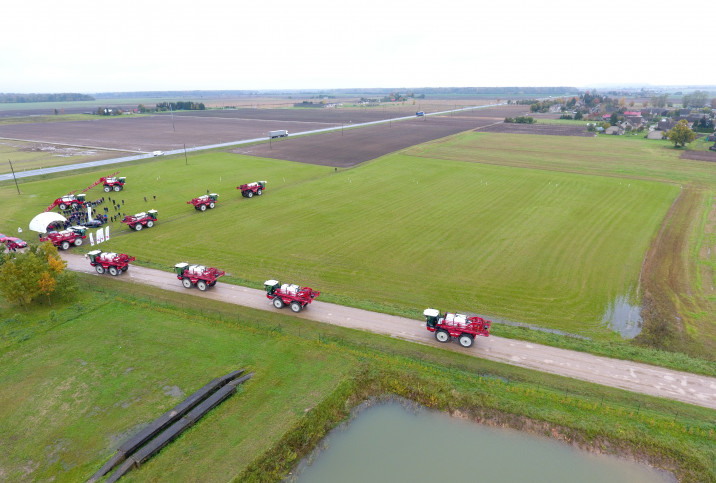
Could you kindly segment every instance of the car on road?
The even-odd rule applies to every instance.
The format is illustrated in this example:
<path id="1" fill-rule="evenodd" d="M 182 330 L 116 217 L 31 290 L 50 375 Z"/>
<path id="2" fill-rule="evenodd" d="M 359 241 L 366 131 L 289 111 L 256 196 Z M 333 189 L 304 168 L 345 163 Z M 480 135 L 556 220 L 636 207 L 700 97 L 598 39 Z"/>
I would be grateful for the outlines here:
<path id="1" fill-rule="evenodd" d="M 164 152 L 162 151 L 153 151 L 153 156 L 159 156 L 164 155 Z"/>
<path id="2" fill-rule="evenodd" d="M 8 244 L 6 243 L 11 242 L 12 242 L 16 244 L 19 248 L 22 248 L 27 247 L 27 242 L 19 238 L 15 237 L 7 236 L 1 233 L 0 234 L 0 243 Z"/>

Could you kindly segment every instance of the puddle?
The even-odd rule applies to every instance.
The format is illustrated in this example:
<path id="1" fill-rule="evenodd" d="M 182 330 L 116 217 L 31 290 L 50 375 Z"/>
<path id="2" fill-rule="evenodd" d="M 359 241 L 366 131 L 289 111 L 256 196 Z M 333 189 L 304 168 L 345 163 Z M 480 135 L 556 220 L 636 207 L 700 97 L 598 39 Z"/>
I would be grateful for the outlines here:
<path id="1" fill-rule="evenodd" d="M 623 338 L 628 339 L 636 337 L 642 331 L 642 319 L 640 313 L 641 306 L 631 304 L 627 296 L 619 296 L 614 301 L 609 303 L 603 316 L 602 322 L 610 329 L 620 334 Z"/>

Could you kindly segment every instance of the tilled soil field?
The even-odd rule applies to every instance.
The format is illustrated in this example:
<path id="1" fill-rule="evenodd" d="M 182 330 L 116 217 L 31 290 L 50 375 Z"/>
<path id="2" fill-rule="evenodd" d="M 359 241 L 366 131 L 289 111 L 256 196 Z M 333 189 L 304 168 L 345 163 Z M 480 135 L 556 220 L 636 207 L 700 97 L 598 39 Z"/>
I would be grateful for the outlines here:
<path id="1" fill-rule="evenodd" d="M 586 126 L 580 125 L 536 124 L 504 123 L 483 128 L 483 131 L 488 132 L 518 134 L 549 135 L 564 136 L 574 136 L 593 137 L 597 134 L 586 131 Z"/>
<path id="2" fill-rule="evenodd" d="M 382 120 L 413 115 L 419 109 L 415 106 L 392 106 L 385 108 L 381 107 L 328 109 L 323 108 L 283 109 L 248 109 L 250 108 L 195 111 L 184 111 L 173 114 L 174 116 L 191 117 L 258 120 L 271 121 L 317 122 L 324 123 L 343 124 L 347 126 L 351 124 Z M 510 105 L 459 112 L 454 114 L 463 117 L 494 117 L 503 119 L 507 116 L 525 115 L 530 110 L 528 106 L 514 106 Z M 442 112 L 442 110 L 432 109 L 424 109 L 425 113 Z M 444 109 L 453 109 L 451 106 Z"/>
<path id="3" fill-rule="evenodd" d="M 503 120 L 465 116 L 436 116 L 392 123 L 386 123 L 354 129 L 348 129 L 291 139 L 287 138 L 276 142 L 260 144 L 232 149 L 233 153 L 337 167 L 349 167 L 414 145 L 423 143 L 461 132 L 484 127 Z"/>
<path id="4" fill-rule="evenodd" d="M 38 142 L 62 144 L 100 148 L 109 148 L 149 152 L 156 150 L 167 150 L 180 149 L 185 145 L 189 147 L 208 145 L 257 138 L 267 138 L 269 130 L 286 129 L 290 132 L 318 129 L 335 126 L 335 123 L 299 122 L 276 120 L 236 119 L 219 119 L 189 116 L 174 116 L 173 129 L 171 116 L 158 115 L 143 117 L 127 117 L 100 120 L 14 124 L 0 126 L 0 138 L 6 138 Z"/>
<path id="5" fill-rule="evenodd" d="M 716 162 L 716 151 L 684 151 L 680 156 L 680 158 L 694 160 L 712 162 Z"/>

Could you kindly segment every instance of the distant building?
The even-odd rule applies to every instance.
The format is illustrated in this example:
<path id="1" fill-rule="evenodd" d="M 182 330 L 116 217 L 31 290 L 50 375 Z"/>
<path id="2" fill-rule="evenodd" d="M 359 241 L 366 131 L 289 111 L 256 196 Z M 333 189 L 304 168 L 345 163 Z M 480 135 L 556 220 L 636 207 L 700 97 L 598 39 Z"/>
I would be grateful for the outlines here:
<path id="1" fill-rule="evenodd" d="M 657 129 L 663 131 L 667 131 L 674 127 L 677 121 L 676 121 L 672 119 L 665 118 L 658 122 Z"/>
<path id="2" fill-rule="evenodd" d="M 664 138 L 664 132 L 659 130 L 653 130 L 655 131 L 651 131 L 647 134 L 646 138 L 652 140 L 660 140 Z"/>

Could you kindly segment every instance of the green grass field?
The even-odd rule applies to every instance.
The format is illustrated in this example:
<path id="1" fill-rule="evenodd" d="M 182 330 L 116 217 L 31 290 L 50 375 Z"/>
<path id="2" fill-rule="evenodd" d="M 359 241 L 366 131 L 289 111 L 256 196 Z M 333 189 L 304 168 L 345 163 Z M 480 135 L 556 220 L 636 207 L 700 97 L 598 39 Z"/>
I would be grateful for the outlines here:
<path id="1" fill-rule="evenodd" d="M 351 406 L 367 398 L 384 394 L 402 396 L 431 407 L 499 425 L 536 431 L 601 451 L 633 456 L 676 472 L 685 481 L 714 481 L 714 435 L 712 410 L 528 370 L 354 330 L 320 324 L 279 312 L 262 312 L 153 288 L 142 288 L 88 275 L 80 277 L 80 290 L 75 301 L 34 306 L 25 314 L 0 303 L 0 446 L 0 468 L 8 481 L 30 480 L 83 481 L 93 474 L 123 441 L 192 392 L 213 378 L 242 366 L 255 372 L 255 377 L 146 464 L 126 477 L 128 481 L 185 480 L 218 481 L 278 481 L 312 448 L 331 427 L 345 418 Z"/>
<path id="2" fill-rule="evenodd" d="M 227 481 L 274 442 L 309 409 L 326 397 L 349 372 L 354 360 L 349 356 L 325 349 L 315 342 L 261 333 L 254 328 L 245 329 L 179 317 L 121 300 L 108 300 L 98 295 L 85 296 L 79 303 L 66 309 L 68 313 L 82 306 L 86 307 L 78 316 L 23 342 L 15 342 L 0 352 L 0 446 L 13 449 L 0 455 L 3 476 L 11 481 L 49 479 L 59 476 L 62 481 L 81 481 L 93 474 L 126 438 L 214 378 L 245 366 L 256 374 L 239 393 L 228 400 L 164 452 L 164 458 L 147 464 L 141 479 L 152 478 L 201 480 L 209 467 L 214 481 Z M 52 322 L 43 318 L 39 325 L 51 326 Z M 220 440 L 220 448 L 206 442 Z M 3 326 L 21 322 L 4 320 Z M 174 461 L 184 462 L 176 468 Z"/>
<path id="3" fill-rule="evenodd" d="M 434 159 L 454 160 L 583 174 L 598 175 L 634 179 L 642 179 L 676 183 L 688 182 L 701 186 L 716 186 L 716 172 L 712 164 L 679 158 L 682 151 L 674 149 L 670 141 L 648 140 L 641 138 L 618 136 L 599 136 L 592 138 L 553 136 L 531 136 L 512 134 L 473 133 L 450 138 L 441 142 L 426 143 L 407 149 L 406 154 Z"/>
<path id="4" fill-rule="evenodd" d="M 236 280 L 256 286 L 271 278 L 312 286 L 328 296 L 354 305 L 416 310 L 429 306 L 479 313 L 597 337 L 610 337 L 601 320 L 609 304 L 618 297 L 635 299 L 642 259 L 667 210 L 679 192 L 679 186 L 655 182 L 453 161 L 426 154 L 425 147 L 420 156 L 397 154 L 336 174 L 331 168 L 215 153 L 192 156 L 187 167 L 181 158 L 118 168 L 128 179 L 123 210 L 130 213 L 158 208 L 160 220 L 156 227 L 136 234 L 120 224 L 106 249 L 129 253 L 145 263 L 169 269 L 180 260 L 223 268 Z M 104 172 L 22 184 L 22 198 L 5 189 L 2 195 L 9 207 L 3 229 L 11 232 L 61 193 L 84 186 Z M 236 184 L 259 179 L 268 180 L 268 190 L 262 198 L 244 199 L 235 188 Z M 218 208 L 201 214 L 185 202 L 208 191 L 220 193 Z M 456 138 L 469 144 L 483 135 L 468 135 Z M 449 143 L 428 145 L 444 149 L 456 149 Z M 88 198 L 104 194 L 95 190 Z"/>

